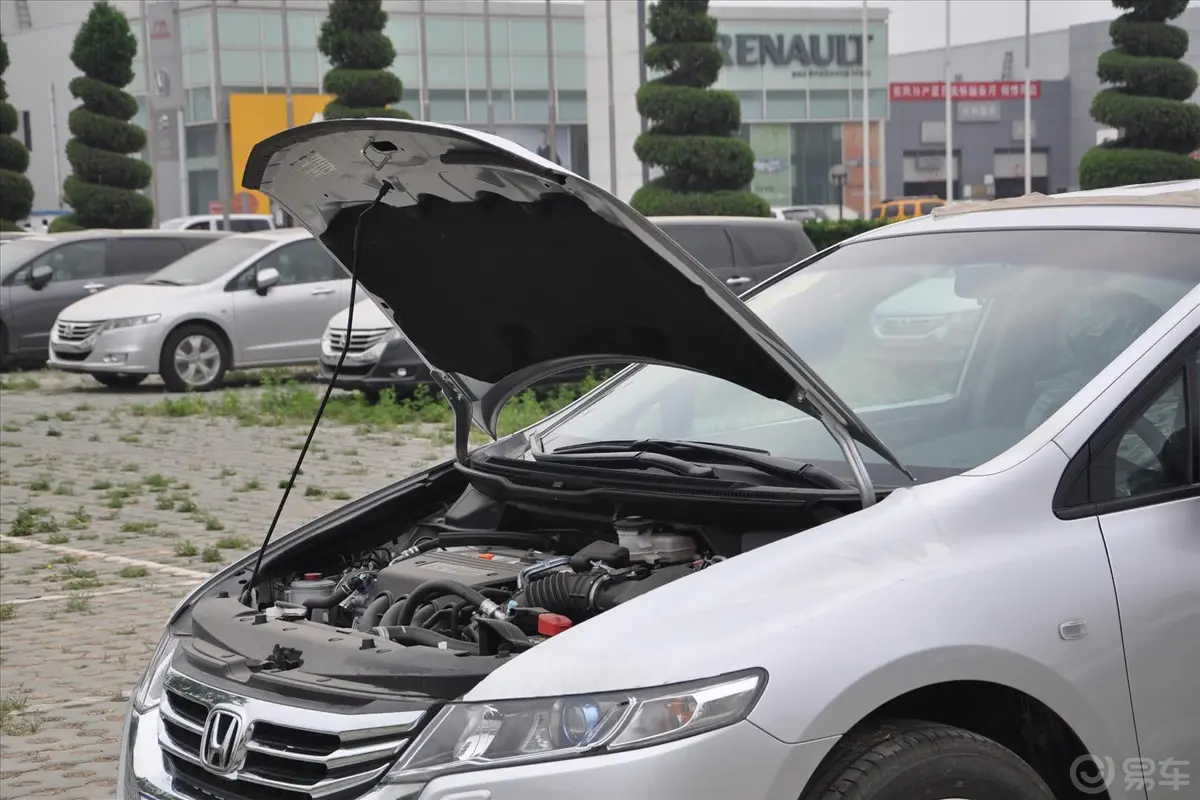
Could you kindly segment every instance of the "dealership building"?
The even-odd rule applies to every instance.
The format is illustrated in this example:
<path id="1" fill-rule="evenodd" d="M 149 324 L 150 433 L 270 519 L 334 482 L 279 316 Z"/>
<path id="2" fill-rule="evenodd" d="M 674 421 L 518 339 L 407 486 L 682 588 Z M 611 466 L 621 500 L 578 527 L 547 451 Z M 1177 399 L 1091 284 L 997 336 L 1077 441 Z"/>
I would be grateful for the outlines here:
<path id="1" fill-rule="evenodd" d="M 734 92 L 742 102 L 742 134 L 756 151 L 754 189 L 772 204 L 836 204 L 840 190 L 850 208 L 863 205 L 864 64 L 867 74 L 872 201 L 904 194 L 945 194 L 944 50 L 888 56 L 888 9 L 872 4 L 863 48 L 861 6 L 766 6 L 743 0 L 712 4 L 726 61 L 717 86 Z M 392 69 L 406 85 L 400 105 L 415 117 L 489 130 L 549 156 L 626 200 L 651 176 L 634 154 L 633 143 L 645 126 L 634 101 L 637 88 L 649 78 L 641 56 L 647 41 L 645 0 L 555 0 L 551 3 L 499 0 L 383 0 L 389 16 L 386 31 L 397 51 Z M 241 173 L 252 145 L 289 125 L 285 94 L 290 78 L 293 124 L 313 121 L 330 99 L 319 92 L 328 63 L 317 49 L 317 35 L 328 4 L 319 0 L 217 0 L 215 15 L 209 0 L 113 0 L 130 19 L 139 44 L 148 30 L 152 96 L 147 120 L 142 50 L 128 91 L 140 98 L 138 122 L 151 132 L 147 153 L 155 168 L 154 194 L 160 218 L 208 212 L 230 197 L 234 210 L 267 210 L 267 197 L 240 189 Z M 70 110 L 77 104 L 67 87 L 77 72 L 69 60 L 73 38 L 91 6 L 90 0 L 3 0 L 0 19 L 12 62 L 7 87 L 31 151 L 30 178 L 36 190 L 35 211 L 58 211 L 62 179 L 71 171 L 64 154 Z M 1019 194 L 1024 190 L 1022 38 L 955 47 L 951 54 L 954 94 L 953 142 L 956 197 Z M 1075 186 L 1077 161 L 1098 136 L 1087 110 L 1098 86 L 1095 58 L 1110 46 L 1105 22 L 1032 36 L 1033 187 L 1048 192 Z M 1192 8 L 1178 22 L 1191 33 L 1190 64 L 1200 60 L 1200 8 Z M 844 191 L 830 185 L 830 168 L 841 163 L 848 171 Z M 229 157 L 224 176 L 217 150 L 222 138 Z M 218 137 L 217 117 L 226 120 L 224 137 Z"/>
<path id="2" fill-rule="evenodd" d="M 1011 196 L 1024 194 L 1024 38 L 1013 37 L 951 48 L 951 71 L 955 84 L 952 105 L 955 197 Z M 1107 22 L 1094 22 L 1031 36 L 1030 59 L 1031 96 L 1032 182 L 1034 191 L 1055 192 L 1076 188 L 1079 159 L 1107 133 L 1090 116 L 1090 103 L 1102 86 L 1096 74 L 1098 56 L 1112 47 Z M 889 61 L 890 101 L 887 129 L 887 189 L 892 195 L 945 194 L 945 155 L 944 48 L 892 56 Z M 1192 7 L 1173 23 L 1189 31 L 1191 46 L 1184 61 L 1200 70 L 1200 7 Z"/>
<path id="3" fill-rule="evenodd" d="M 496 0 L 384 0 L 389 17 L 386 31 L 398 52 L 392 69 L 406 84 L 401 107 L 420 118 L 493 130 L 529 148 L 552 153 L 561 163 L 627 199 L 648 176 L 633 152 L 633 142 L 644 127 L 635 105 L 636 89 L 647 77 L 640 55 L 646 43 L 646 3 L 635 0 L 564 1 L 547 4 Z M 220 0 L 216 17 L 219 63 L 214 63 L 211 3 L 198 0 L 147 3 L 155 91 L 150 128 L 159 218 L 206 211 L 223 195 L 218 166 L 214 67 L 219 68 L 232 164 L 228 181 L 238 185 L 247 152 L 254 142 L 287 126 L 285 53 L 288 49 L 294 122 L 309 122 L 328 100 L 318 94 L 328 64 L 317 49 L 317 34 L 327 6 L 323 0 L 288 0 L 286 49 L 280 0 Z M 744 133 L 757 152 L 755 189 L 775 203 L 834 201 L 828 175 L 832 164 L 861 162 L 862 69 L 865 55 L 870 75 L 869 110 L 875 122 L 875 162 L 881 166 L 882 123 L 888 109 L 886 9 L 872 9 L 864 55 L 859 8 L 775 8 L 742 2 L 713 6 L 726 59 L 719 86 L 735 92 L 742 101 Z M 36 210 L 58 209 L 61 180 L 71 170 L 62 151 L 69 134 L 66 116 L 77 103 L 66 86 L 77 73 L 69 58 L 73 38 L 92 3 L 81 0 L 6 0 L 0 7 L 12 63 L 7 86 L 32 148 L 29 175 L 36 189 Z M 140 55 L 129 91 L 143 100 L 138 122 L 146 125 L 144 65 Z M 115 0 L 142 41 L 141 2 Z M 234 207 L 264 206 L 265 197 L 234 199 Z M 862 183 L 861 168 L 852 168 L 848 200 Z M 881 167 L 872 181 L 876 200 L 883 195 Z"/>

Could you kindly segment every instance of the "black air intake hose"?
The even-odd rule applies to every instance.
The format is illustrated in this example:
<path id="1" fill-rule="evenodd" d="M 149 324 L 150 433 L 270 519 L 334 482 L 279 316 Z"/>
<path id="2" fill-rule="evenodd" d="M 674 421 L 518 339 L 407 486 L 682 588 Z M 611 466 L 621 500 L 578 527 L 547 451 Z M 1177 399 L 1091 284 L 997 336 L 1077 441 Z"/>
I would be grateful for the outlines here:
<path id="1" fill-rule="evenodd" d="M 347 588 L 338 587 L 330 594 L 320 597 L 308 598 L 302 601 L 302 605 L 310 610 L 317 609 L 328 609 L 335 606 L 347 598 L 351 591 Z"/>
<path id="2" fill-rule="evenodd" d="M 366 631 L 374 627 L 379 624 L 380 619 L 392 604 L 392 599 L 390 595 L 385 592 L 376 597 L 365 609 L 358 625 L 358 630 L 362 631 Z"/>
<path id="3" fill-rule="evenodd" d="M 523 606 L 544 608 L 549 612 L 563 615 L 574 621 L 580 621 L 600 611 L 606 610 L 614 605 L 612 598 L 604 597 L 602 584 L 609 581 L 608 574 L 581 574 L 559 571 L 538 579 L 523 589 L 520 602 Z"/>

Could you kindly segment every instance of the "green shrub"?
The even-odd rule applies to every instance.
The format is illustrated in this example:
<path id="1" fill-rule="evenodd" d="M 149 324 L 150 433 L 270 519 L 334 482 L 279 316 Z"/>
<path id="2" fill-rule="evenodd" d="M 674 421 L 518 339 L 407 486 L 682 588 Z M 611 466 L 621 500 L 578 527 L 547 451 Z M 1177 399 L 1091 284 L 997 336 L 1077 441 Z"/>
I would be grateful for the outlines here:
<path id="1" fill-rule="evenodd" d="M 849 238 L 888 224 L 892 220 L 876 220 L 854 219 L 852 220 L 810 220 L 803 223 L 806 234 L 818 252 Z"/>
<path id="2" fill-rule="evenodd" d="M 32 185 L 24 174 L 29 164 L 29 152 L 24 143 L 12 136 L 19 126 L 19 117 L 17 111 L 7 100 L 7 90 L 2 76 L 10 63 L 6 43 L 0 37 L 0 228 L 7 230 L 19 230 L 17 222 L 29 216 L 35 194 Z"/>
<path id="3" fill-rule="evenodd" d="M 154 213 L 152 201 L 138 191 L 147 187 L 152 179 L 151 165 L 129 155 L 143 151 L 147 141 L 146 130 L 128 121 L 137 114 L 137 99 L 122 90 L 133 78 L 133 61 L 137 54 L 137 41 L 124 14 L 104 0 L 97 1 L 76 36 L 71 53 L 72 62 L 84 75 L 70 81 L 69 90 L 82 104 L 68 115 L 68 128 L 73 137 L 66 145 L 66 155 L 74 173 L 63 182 L 64 197 L 73 210 L 73 214 L 55 220 L 50 229 L 55 232 L 85 228 L 143 228 L 152 225 Z"/>
<path id="4" fill-rule="evenodd" d="M 648 28 L 655 40 L 645 48 L 644 63 L 663 75 L 643 85 L 637 92 L 638 112 L 652 124 L 633 145 L 638 159 L 652 167 L 661 168 L 664 175 L 642 186 L 631 199 L 632 206 L 647 216 L 708 215 L 770 216 L 768 202 L 746 190 L 754 176 L 754 154 L 749 144 L 734 136 L 741 124 L 739 100 L 730 92 L 710 89 L 722 67 L 722 55 L 716 44 L 717 22 L 708 12 L 708 0 L 660 0 L 649 9 Z"/>
<path id="5" fill-rule="evenodd" d="M 403 98 L 403 84 L 399 78 L 387 70 L 395 60 L 395 48 L 383 31 L 388 18 L 380 0 L 331 0 L 327 17 L 321 26 L 318 48 L 329 60 L 333 68 L 324 77 L 324 91 L 336 97 L 324 108 L 325 119 L 379 117 L 411 118 L 407 112 L 389 107 Z"/>
<path id="6" fill-rule="evenodd" d="M 1097 73 L 1102 82 L 1112 85 L 1094 96 L 1090 113 L 1097 122 L 1122 132 L 1118 139 L 1090 149 L 1079 164 L 1080 186 L 1085 189 L 1188 178 L 1200 178 L 1200 163 L 1188 156 L 1200 147 L 1200 107 L 1189 101 L 1199 84 L 1196 70 L 1179 60 L 1188 52 L 1188 34 L 1184 29 L 1166 23 L 1186 11 L 1188 0 L 1113 0 L 1113 5 L 1127 12 L 1111 23 L 1109 31 L 1115 48 L 1100 55 Z"/>

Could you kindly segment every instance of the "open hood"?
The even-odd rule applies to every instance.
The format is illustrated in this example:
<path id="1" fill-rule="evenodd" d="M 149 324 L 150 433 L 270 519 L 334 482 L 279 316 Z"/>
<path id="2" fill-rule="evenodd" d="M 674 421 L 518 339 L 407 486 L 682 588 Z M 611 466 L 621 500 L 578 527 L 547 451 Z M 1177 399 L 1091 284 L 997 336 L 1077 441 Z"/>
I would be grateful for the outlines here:
<path id="1" fill-rule="evenodd" d="M 395 322 L 447 392 L 459 415 L 458 446 L 463 457 L 471 420 L 495 438 L 499 411 L 516 392 L 557 371 L 601 363 L 657 363 L 700 371 L 793 406 L 821 420 L 841 444 L 862 487 L 870 483 L 850 436 L 904 469 L 852 411 L 781 339 L 705 268 L 652 223 L 606 191 L 507 140 L 486 133 L 433 123 L 390 119 L 324 121 L 300 126 L 258 142 L 249 157 L 242 185 L 268 195 L 321 240 L 371 295 L 389 306 Z"/>

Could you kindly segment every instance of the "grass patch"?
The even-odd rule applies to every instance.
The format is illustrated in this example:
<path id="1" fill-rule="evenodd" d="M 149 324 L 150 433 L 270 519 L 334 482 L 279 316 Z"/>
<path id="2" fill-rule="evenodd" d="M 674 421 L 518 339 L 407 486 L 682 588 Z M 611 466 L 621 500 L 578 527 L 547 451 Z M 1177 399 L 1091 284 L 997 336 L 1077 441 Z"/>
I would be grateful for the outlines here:
<path id="1" fill-rule="evenodd" d="M 68 543 L 70 540 L 70 535 L 63 533 L 52 533 L 47 536 L 45 541 L 49 544 L 59 545 Z"/>
<path id="2" fill-rule="evenodd" d="M 131 579 L 144 578 L 149 574 L 148 570 L 145 566 L 127 565 L 118 570 L 118 576 L 122 578 Z"/>
<path id="3" fill-rule="evenodd" d="M 198 505 L 190 499 L 183 499 L 177 503 L 175 510 L 179 513 L 187 514 L 196 513 L 199 509 Z"/>
<path id="4" fill-rule="evenodd" d="M 340 489 L 338 490 L 332 490 L 328 492 L 327 497 L 330 499 L 344 501 L 352 499 L 350 493 Z"/>
<path id="5" fill-rule="evenodd" d="M 84 528 L 91 523 L 92 517 L 82 505 L 69 513 L 66 525 L 69 529 L 76 530 Z"/>
<path id="6" fill-rule="evenodd" d="M 105 480 L 96 480 L 89 488 L 94 491 L 106 491 L 112 488 L 113 485 L 111 481 Z"/>
<path id="7" fill-rule="evenodd" d="M 202 562 L 207 563 L 216 563 L 222 561 L 222 556 L 220 550 L 215 547 L 204 548 L 201 558 Z"/>
<path id="8" fill-rule="evenodd" d="M 156 509 L 169 511 L 175 508 L 176 501 L 170 497 L 161 494 L 156 501 Z"/>
<path id="9" fill-rule="evenodd" d="M 215 543 L 215 547 L 219 549 L 247 549 L 252 546 L 252 542 L 248 538 L 240 536 L 228 536 L 220 539 Z"/>
<path id="10" fill-rule="evenodd" d="M 143 480 L 143 484 L 152 491 L 163 491 L 170 485 L 171 481 L 169 478 L 157 473 L 146 476 Z"/>
<path id="11" fill-rule="evenodd" d="M 55 413 L 55 416 L 58 420 L 66 422 L 75 421 L 75 416 L 73 412 L 67 411 L 60 411 Z"/>
<path id="12" fill-rule="evenodd" d="M 15 603 L 0 603 L 0 621 L 5 621 L 13 619 L 17 615 L 18 607 Z"/>
<path id="13" fill-rule="evenodd" d="M 219 531 L 224 530 L 224 525 L 220 522 L 218 518 L 210 514 L 204 517 L 204 523 L 206 531 Z"/>
<path id="14" fill-rule="evenodd" d="M 40 383 L 35 379 L 25 376 L 0 378 L 0 390 L 11 391 L 30 391 L 40 388 Z"/>
<path id="15" fill-rule="evenodd" d="M 261 482 L 256 478 L 251 478 L 244 481 L 241 487 L 235 490 L 238 492 L 250 492 L 262 490 Z"/>
<path id="16" fill-rule="evenodd" d="M 50 479 L 48 476 L 39 476 L 29 483 L 28 490 L 32 492 L 41 492 L 50 491 L 52 487 Z"/>
<path id="17" fill-rule="evenodd" d="M 19 425 L 12 423 L 5 423 L 2 425 L 0 425 L 0 431 L 9 432 L 17 432 L 21 430 L 21 428 Z"/>
<path id="18" fill-rule="evenodd" d="M 75 493 L 73 484 L 69 482 L 64 481 L 59 483 L 54 489 L 53 494 L 60 496 L 73 496 Z"/>
<path id="19" fill-rule="evenodd" d="M 151 404 L 136 404 L 130 408 L 134 416 L 175 417 L 204 416 L 233 419 L 244 425 L 273 426 L 310 423 L 319 405 L 322 388 L 288 381 L 280 382 L 268 376 L 263 381 L 264 390 L 256 399 L 230 391 L 219 394 L 191 394 L 176 398 L 168 397 Z M 379 402 L 370 404 L 358 393 L 338 393 L 331 397 L 324 414 L 325 420 L 375 430 L 415 424 L 449 424 L 453 418 L 453 411 L 445 400 L 420 385 L 410 396 L 399 399 L 391 389 L 384 391 Z M 566 384 L 547 384 L 522 393 L 512 400 L 502 412 L 499 425 L 502 435 L 521 429 L 560 409 L 597 385 L 604 375 Z"/>
<path id="20" fill-rule="evenodd" d="M 62 437 L 62 432 L 57 429 L 52 428 L 47 430 L 46 435 L 50 437 Z"/>
<path id="21" fill-rule="evenodd" d="M 319 499 L 325 496 L 325 490 L 321 487 L 313 485 L 305 487 L 304 495 L 306 498 L 313 499 Z"/>
<path id="22" fill-rule="evenodd" d="M 29 536 L 35 533 L 53 533 L 59 530 L 58 522 L 48 509 L 40 507 L 26 506 L 18 509 L 17 513 L 10 526 L 10 535 L 15 536 Z"/>
<path id="23" fill-rule="evenodd" d="M 92 597 L 89 593 L 82 592 L 74 594 L 68 598 L 65 609 L 69 613 L 84 613 L 90 611 Z"/>
<path id="24" fill-rule="evenodd" d="M 14 543 L 10 542 L 0 542 L 0 554 L 16 554 L 24 551 L 22 548 Z"/>
<path id="25" fill-rule="evenodd" d="M 199 551 L 195 544 L 190 541 L 185 540 L 177 543 L 175 547 L 175 554 L 179 557 L 193 557 L 197 555 Z"/>
<path id="26" fill-rule="evenodd" d="M 93 570 L 86 570 L 77 568 L 72 566 L 68 566 L 64 573 L 64 588 L 74 591 L 77 591 L 99 587 L 103 585 L 103 581 L 98 578 L 97 573 Z"/>
<path id="27" fill-rule="evenodd" d="M 158 527 L 158 523 L 145 521 L 128 521 L 123 523 L 120 528 L 121 532 L 132 533 L 146 533 L 155 531 Z"/>

